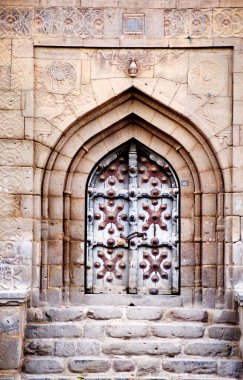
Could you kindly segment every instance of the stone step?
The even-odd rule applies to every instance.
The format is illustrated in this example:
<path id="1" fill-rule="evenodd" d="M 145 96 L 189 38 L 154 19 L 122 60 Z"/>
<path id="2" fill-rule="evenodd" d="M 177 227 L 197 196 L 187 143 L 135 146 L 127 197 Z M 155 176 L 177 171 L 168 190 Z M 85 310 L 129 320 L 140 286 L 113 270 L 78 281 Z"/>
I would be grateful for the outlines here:
<path id="1" fill-rule="evenodd" d="M 106 337 L 126 339 L 137 338 L 146 338 L 151 337 L 160 338 L 175 339 L 179 338 L 184 339 L 213 338 L 212 339 L 231 341 L 239 341 L 241 334 L 240 326 L 223 324 L 211 325 L 199 322 L 190 322 L 184 323 L 180 322 L 169 321 L 165 323 L 151 322 L 135 322 L 131 323 L 123 320 L 116 322 L 108 321 L 102 324 L 98 323 L 80 322 L 73 322 L 29 323 L 26 328 L 25 335 L 26 339 L 58 338 L 87 337 L 87 331 L 93 330 L 94 334 L 96 330 L 97 338 L 103 339 L 106 335 Z M 97 332 L 97 328 L 101 331 Z"/>
<path id="2" fill-rule="evenodd" d="M 134 306 L 120 307 L 98 307 L 66 307 L 32 308 L 28 309 L 27 318 L 28 322 L 57 322 L 80 321 L 85 319 L 102 320 L 108 320 L 124 318 L 129 320 L 168 321 L 201 322 L 207 322 L 216 324 L 220 323 L 236 325 L 239 323 L 239 315 L 237 311 L 212 309 L 204 310 L 190 308 L 186 309 L 182 308 L 173 308 L 147 307 L 138 307 Z"/>
<path id="3" fill-rule="evenodd" d="M 240 379 L 242 371 L 242 362 L 239 358 L 240 352 L 239 348 L 240 330 L 238 323 L 238 313 L 230 310 L 201 310 L 178 308 L 140 307 L 108 307 L 89 306 L 65 308 L 65 307 L 37 309 L 33 308 L 28 311 L 28 322 L 25 333 L 25 349 L 24 368 L 26 380 L 75 380 L 82 375 L 84 379 L 103 380 L 132 380 L 146 379 L 171 380 L 193 380 Z"/>
<path id="4" fill-rule="evenodd" d="M 130 379 L 142 379 L 144 374 L 153 373 L 161 374 L 163 376 L 174 379 L 184 379 L 191 374 L 198 379 L 197 375 L 210 375 L 210 378 L 218 376 L 222 378 L 228 377 L 232 379 L 240 379 L 242 372 L 242 360 L 211 359 L 207 358 L 201 359 L 193 359 L 189 360 L 184 358 L 158 358 L 158 360 L 150 359 L 143 359 L 137 363 L 137 370 L 135 375 L 135 366 L 131 367 L 132 359 L 127 360 L 104 358 L 84 358 L 83 356 L 79 357 L 64 359 L 49 357 L 33 357 L 35 358 L 26 357 L 24 363 L 24 372 L 28 374 L 56 374 L 64 372 L 67 367 L 71 373 L 75 373 L 86 378 L 88 373 L 90 375 L 94 373 L 102 376 L 106 376 L 113 371 L 122 373 L 129 372 Z M 124 362 L 122 367 L 121 361 Z M 114 378 L 114 375 L 110 377 Z"/>
<path id="5" fill-rule="evenodd" d="M 52 339 L 29 339 L 25 340 L 25 345 L 24 350 L 26 355 L 52 355 L 62 357 L 67 357 L 81 355 L 99 355 L 103 350 L 103 353 L 119 354 L 123 355 L 126 354 L 138 355 L 149 354 L 153 350 L 160 354 L 165 346 L 167 350 L 166 352 L 164 348 L 164 354 L 183 355 L 205 357 L 235 357 L 239 356 L 239 349 L 238 344 L 226 341 L 220 341 L 209 339 L 204 341 L 200 340 L 187 340 L 182 351 L 182 341 L 180 340 L 175 341 L 161 340 L 160 341 L 154 340 L 134 340 L 122 342 L 109 340 L 102 342 L 96 339 L 79 338 L 59 339 L 50 338 Z"/>
<path id="6" fill-rule="evenodd" d="M 110 377 L 97 376 L 99 377 L 84 376 L 86 377 L 78 376 L 52 376 L 44 375 L 46 376 L 39 375 L 41 376 L 33 375 L 25 375 L 23 380 L 78 380 L 76 379 L 85 380 L 218 380 L 222 380 L 222 376 L 212 375 L 185 375 L 180 375 L 176 376 L 174 375 L 171 377 L 160 377 L 153 376 L 145 377 L 129 377 L 131 376 L 127 377 L 122 376 L 114 377 L 108 376 Z M 224 377 L 223 380 L 231 380 L 234 378 L 230 377 Z M 8 379 L 4 378 L 3 380 L 15 380 L 17 379 L 13 377 Z"/>

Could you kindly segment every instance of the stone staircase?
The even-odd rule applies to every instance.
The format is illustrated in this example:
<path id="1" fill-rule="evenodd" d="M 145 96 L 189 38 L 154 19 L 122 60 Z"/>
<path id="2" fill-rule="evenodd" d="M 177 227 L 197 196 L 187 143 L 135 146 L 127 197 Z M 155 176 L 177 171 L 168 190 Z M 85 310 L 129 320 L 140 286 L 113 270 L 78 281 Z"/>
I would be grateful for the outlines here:
<path id="1" fill-rule="evenodd" d="M 174 380 L 211 379 L 242 379 L 242 363 L 239 350 L 240 329 L 238 325 L 238 314 L 234 311 L 212 309 L 208 310 L 176 308 L 140 307 L 128 307 L 95 307 L 83 308 L 79 307 L 38 309 L 34 308 L 28 310 L 28 321 L 25 337 L 25 354 L 23 368 L 23 378 L 27 380 L 51 380 L 86 379 L 101 380 L 115 379 L 119 380 L 142 379 Z"/>

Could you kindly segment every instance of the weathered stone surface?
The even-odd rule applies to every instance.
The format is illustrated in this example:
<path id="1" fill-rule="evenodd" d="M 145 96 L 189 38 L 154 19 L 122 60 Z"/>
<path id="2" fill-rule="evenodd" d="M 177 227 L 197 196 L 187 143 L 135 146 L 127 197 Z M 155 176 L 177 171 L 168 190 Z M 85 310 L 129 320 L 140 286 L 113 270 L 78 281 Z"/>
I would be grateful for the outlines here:
<path id="1" fill-rule="evenodd" d="M 83 333 L 83 327 L 79 324 L 75 323 L 77 324 L 71 323 L 73 324 L 64 323 L 66 324 L 60 323 L 54 323 L 50 324 L 46 324 L 40 325 L 36 324 L 28 325 L 26 331 L 26 338 L 30 339 L 39 338 L 46 338 L 77 337 L 81 337 Z"/>
<path id="2" fill-rule="evenodd" d="M 135 363 L 133 361 L 129 360 L 114 360 L 113 363 L 113 368 L 115 372 L 131 372 L 135 370 Z"/>
<path id="3" fill-rule="evenodd" d="M 149 335 L 149 326 L 145 325 L 131 325 L 125 324 L 127 325 L 116 325 L 108 326 L 106 330 L 108 336 L 110 336 L 116 338 L 134 338 L 145 337 Z"/>
<path id="4" fill-rule="evenodd" d="M 21 339 L 18 337 L 7 337 L 7 339 L 1 337 L 0 342 L 0 369 L 3 370 L 18 369 L 20 365 L 20 363 L 22 347 Z"/>
<path id="5" fill-rule="evenodd" d="M 76 342 L 71 340 L 57 340 L 55 344 L 55 355 L 60 356 L 68 357 L 70 356 L 74 356 L 76 352 Z"/>
<path id="6" fill-rule="evenodd" d="M 242 361 L 230 360 L 232 361 L 219 361 L 218 366 L 218 375 L 224 377 L 229 376 L 227 377 L 240 379 L 243 372 L 243 366 Z"/>
<path id="7" fill-rule="evenodd" d="M 232 347 L 230 344 L 223 342 L 224 343 L 220 342 L 204 341 L 206 342 L 201 341 L 200 342 L 196 342 L 188 343 L 185 347 L 184 351 L 187 355 L 202 356 L 216 356 L 225 357 L 230 356 L 230 355 L 232 351 Z"/>
<path id="8" fill-rule="evenodd" d="M 87 316 L 88 318 L 100 320 L 114 319 L 121 318 L 123 315 L 122 309 L 110 307 L 109 308 L 101 307 L 96 307 L 89 310 L 88 309 Z"/>
<path id="9" fill-rule="evenodd" d="M 72 372 L 83 373 L 93 373 L 106 372 L 110 369 L 111 365 L 111 364 L 110 360 L 104 359 L 90 359 L 74 358 L 76 359 L 71 359 L 68 366 L 70 371 Z"/>
<path id="10" fill-rule="evenodd" d="M 154 326 L 151 328 L 152 334 L 158 337 L 169 338 L 199 338 L 203 336 L 205 328 L 203 325 L 199 324 L 189 324 L 177 323 L 169 324 L 163 323 L 165 324 L 158 324 Z"/>
<path id="11" fill-rule="evenodd" d="M 205 374 L 209 374 L 216 373 L 217 369 L 217 362 L 213 360 L 197 360 L 175 359 L 170 359 L 172 360 L 167 359 L 162 362 L 162 367 L 165 371 L 179 373 L 184 373 Z"/>
<path id="12" fill-rule="evenodd" d="M 0 333 L 1 339 L 3 335 L 10 335 L 8 334 L 15 335 L 19 333 L 20 333 L 20 325 L 19 314 L 18 310 L 14 310 L 14 308 L 13 308 L 4 307 L 0 308 Z"/>
<path id="13" fill-rule="evenodd" d="M 80 321 L 84 319 L 84 312 L 79 308 L 70 307 L 66 308 L 50 308 L 46 310 L 45 315 L 46 316 L 48 320 L 59 322 L 78 321 Z"/>
<path id="14" fill-rule="evenodd" d="M 137 373 L 138 376 L 154 375 L 158 375 L 160 371 L 160 363 L 159 359 L 144 359 L 138 362 Z"/>
<path id="15" fill-rule="evenodd" d="M 77 355 L 83 356 L 92 356 L 99 355 L 101 350 L 100 343 L 99 341 L 95 340 L 81 339 L 83 340 L 78 341 L 77 344 Z"/>
<path id="16" fill-rule="evenodd" d="M 161 319 L 163 315 L 163 311 L 161 308 L 149 307 L 129 307 L 128 309 L 127 307 L 126 314 L 128 319 L 141 320 L 157 320 Z"/>
<path id="17" fill-rule="evenodd" d="M 54 344 L 53 340 L 46 339 L 42 339 L 40 340 L 28 340 L 25 342 L 24 353 L 28 355 L 41 355 L 39 356 L 46 355 L 53 355 L 54 351 Z"/>
<path id="18" fill-rule="evenodd" d="M 210 326 L 208 329 L 208 334 L 210 338 L 226 340 L 233 341 L 237 341 L 239 340 L 241 335 L 241 331 L 239 327 L 235 326 Z"/>
<path id="19" fill-rule="evenodd" d="M 147 355 L 145 354 L 152 355 L 178 355 L 181 351 L 181 346 L 177 343 L 173 343 L 169 341 L 162 341 L 164 342 L 156 341 L 146 341 L 122 341 L 116 342 L 118 341 L 107 342 L 103 343 L 102 347 L 102 351 L 107 354 L 130 355 Z"/>
<path id="20" fill-rule="evenodd" d="M 105 327 L 103 324 L 91 323 L 85 323 L 84 326 L 84 338 L 91 338 L 103 340 L 105 335 Z"/>
<path id="21" fill-rule="evenodd" d="M 169 318 L 175 320 L 190 321 L 207 322 L 208 316 L 208 315 L 207 311 L 202 310 L 188 309 L 173 309 L 175 310 L 171 310 L 168 314 Z"/>
<path id="22" fill-rule="evenodd" d="M 239 314 L 237 311 L 225 310 L 214 310 L 211 314 L 210 316 L 213 323 L 223 323 L 238 324 L 239 322 Z"/>
<path id="23" fill-rule="evenodd" d="M 62 360 L 61 359 L 53 358 L 47 358 L 38 357 L 34 358 L 29 358 L 25 359 L 24 366 L 24 371 L 27 373 L 37 374 L 50 373 L 59 373 L 63 371 L 64 369 L 64 364 Z"/>

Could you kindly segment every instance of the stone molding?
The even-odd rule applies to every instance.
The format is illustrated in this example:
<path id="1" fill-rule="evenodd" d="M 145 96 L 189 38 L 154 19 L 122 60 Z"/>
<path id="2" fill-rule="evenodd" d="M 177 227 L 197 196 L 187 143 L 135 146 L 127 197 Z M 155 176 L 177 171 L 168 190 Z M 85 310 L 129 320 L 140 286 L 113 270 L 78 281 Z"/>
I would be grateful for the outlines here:
<path id="1" fill-rule="evenodd" d="M 109 33 L 107 31 L 111 26 L 111 21 L 113 17 L 120 17 L 116 24 L 121 26 L 119 36 L 123 30 L 125 38 L 134 38 L 149 37 L 148 32 L 151 26 L 151 21 L 148 8 L 143 14 L 133 12 L 129 13 L 124 9 L 120 8 L 117 15 L 109 8 L 49 7 L 0 7 L 0 36 L 14 37 L 18 36 L 23 37 L 28 37 L 32 36 L 37 37 L 57 37 L 64 36 L 70 38 L 92 39 L 96 38 L 100 39 L 106 37 L 110 38 Z M 160 30 L 161 36 L 169 39 L 178 38 L 185 38 L 190 40 L 196 38 L 225 37 L 243 37 L 243 8 L 219 8 L 191 9 L 187 8 L 175 9 L 163 9 L 161 7 L 153 12 L 160 12 Z"/>
<path id="2" fill-rule="evenodd" d="M 0 294 L 0 305 L 18 305 L 24 303 L 29 299 L 30 295 L 30 289 L 26 290 L 10 291 L 1 291 Z"/>

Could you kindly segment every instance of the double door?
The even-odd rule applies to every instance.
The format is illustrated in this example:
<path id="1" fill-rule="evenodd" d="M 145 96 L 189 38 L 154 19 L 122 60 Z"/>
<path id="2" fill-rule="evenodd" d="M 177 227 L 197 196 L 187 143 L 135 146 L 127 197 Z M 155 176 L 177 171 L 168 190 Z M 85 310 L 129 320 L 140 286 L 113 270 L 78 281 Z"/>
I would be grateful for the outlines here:
<path id="1" fill-rule="evenodd" d="M 177 178 L 171 166 L 162 158 L 134 140 L 104 159 L 94 170 L 89 181 L 87 193 L 87 223 L 86 246 L 86 293 L 108 293 L 157 294 L 178 294 L 179 270 L 179 223 L 178 212 L 179 190 Z"/>

